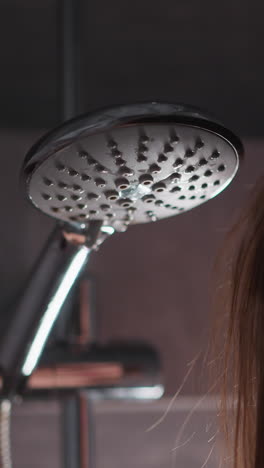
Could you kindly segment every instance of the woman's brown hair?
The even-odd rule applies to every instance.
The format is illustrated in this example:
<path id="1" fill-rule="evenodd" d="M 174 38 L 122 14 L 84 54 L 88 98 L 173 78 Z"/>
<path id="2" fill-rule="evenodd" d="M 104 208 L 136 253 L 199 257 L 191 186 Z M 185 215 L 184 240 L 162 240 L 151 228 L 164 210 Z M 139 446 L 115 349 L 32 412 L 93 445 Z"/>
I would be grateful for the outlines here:
<path id="1" fill-rule="evenodd" d="M 223 385 L 221 403 L 224 430 L 228 445 L 230 464 L 234 468 L 264 468 L 264 462 L 264 179 L 257 185 L 249 206 L 245 208 L 239 221 L 230 232 L 224 254 L 225 261 L 221 258 L 224 275 L 223 282 L 219 285 L 218 290 L 221 305 L 220 312 L 224 321 L 224 343 L 221 361 L 222 365 Z"/>

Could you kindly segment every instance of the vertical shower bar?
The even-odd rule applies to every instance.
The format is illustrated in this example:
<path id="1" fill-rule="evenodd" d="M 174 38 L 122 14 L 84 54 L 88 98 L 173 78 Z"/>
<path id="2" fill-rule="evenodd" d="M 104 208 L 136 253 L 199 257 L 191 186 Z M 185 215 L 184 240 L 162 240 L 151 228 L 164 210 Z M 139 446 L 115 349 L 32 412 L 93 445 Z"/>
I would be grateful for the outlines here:
<path id="1" fill-rule="evenodd" d="M 94 430 L 95 424 L 93 412 L 93 403 L 87 392 L 80 392 L 73 396 L 64 398 L 62 404 L 63 446 L 63 468 L 95 468 L 95 443 Z M 86 277 L 81 280 L 80 287 L 79 327 L 79 336 L 76 340 L 80 345 L 87 346 L 95 341 L 96 326 L 94 302 L 91 296 L 91 288 L 94 284 Z"/>
<path id="2" fill-rule="evenodd" d="M 60 104 L 60 120 L 64 121 L 75 117 L 78 113 L 79 108 L 80 64 L 80 0 L 58 0 L 58 54 L 59 68 L 58 93 Z M 92 425 L 93 427 L 91 402 L 89 400 L 87 395 L 81 393 L 69 398 L 64 399 L 62 403 L 62 423 L 63 445 L 63 460 L 64 468 L 92 468 L 92 454 L 91 447 L 93 436 Z"/>
<path id="3" fill-rule="evenodd" d="M 65 121 L 77 116 L 78 115 L 79 99 L 79 88 L 80 80 L 79 76 L 80 72 L 80 29 L 79 25 L 80 15 L 80 0 L 58 0 L 58 58 L 59 64 L 58 95 L 60 98 L 60 120 Z"/>

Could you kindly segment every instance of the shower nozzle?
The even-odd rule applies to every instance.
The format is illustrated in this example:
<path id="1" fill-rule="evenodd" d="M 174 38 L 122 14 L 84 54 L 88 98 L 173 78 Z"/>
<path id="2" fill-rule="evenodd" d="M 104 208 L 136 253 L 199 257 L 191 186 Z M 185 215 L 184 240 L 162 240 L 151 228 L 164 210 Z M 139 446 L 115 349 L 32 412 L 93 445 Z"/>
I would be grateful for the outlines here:
<path id="1" fill-rule="evenodd" d="M 69 225 L 77 227 L 86 227 L 91 221 L 100 220 L 105 225 L 117 230 L 125 230 L 128 225 L 153 221 L 185 212 L 205 202 L 218 194 L 231 182 L 237 171 L 242 150 L 242 144 L 236 136 L 217 122 L 199 111 L 180 105 L 153 102 L 107 109 L 69 121 L 40 140 L 31 150 L 26 159 L 23 170 L 25 175 L 27 194 L 34 205 L 43 212 Z"/>
<path id="2" fill-rule="evenodd" d="M 32 147 L 24 162 L 23 173 L 28 197 L 37 208 L 59 221 L 63 231 L 55 232 L 42 253 L 28 284 L 22 293 L 16 308 L 15 318 L 9 332 L 2 341 L 0 365 L 7 377 L 5 384 L 5 394 L 9 396 L 15 392 L 25 377 L 29 376 L 36 366 L 51 330 L 81 270 L 87 262 L 91 251 L 117 230 L 124 231 L 130 224 L 154 221 L 187 211 L 205 202 L 220 193 L 232 180 L 236 173 L 243 150 L 240 140 L 220 124 L 201 112 L 181 105 L 151 102 L 102 110 L 67 122 L 44 137 Z M 12 336 L 20 337 L 10 348 L 9 344 Z"/>

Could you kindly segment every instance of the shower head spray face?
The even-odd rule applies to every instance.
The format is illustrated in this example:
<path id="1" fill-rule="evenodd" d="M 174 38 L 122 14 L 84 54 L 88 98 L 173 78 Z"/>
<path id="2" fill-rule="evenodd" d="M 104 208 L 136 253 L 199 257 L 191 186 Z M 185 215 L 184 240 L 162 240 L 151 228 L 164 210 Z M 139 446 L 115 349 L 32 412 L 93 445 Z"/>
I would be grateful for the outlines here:
<path id="1" fill-rule="evenodd" d="M 28 197 L 37 208 L 56 219 L 76 227 L 85 227 L 93 220 L 102 220 L 103 224 L 123 231 L 130 224 L 154 221 L 185 212 L 209 200 L 219 193 L 231 182 L 237 171 L 242 148 L 240 141 L 229 131 L 200 112 L 183 106 L 158 103 L 149 103 L 108 109 L 68 122 L 42 139 L 31 150 L 25 161 L 24 170 Z"/>

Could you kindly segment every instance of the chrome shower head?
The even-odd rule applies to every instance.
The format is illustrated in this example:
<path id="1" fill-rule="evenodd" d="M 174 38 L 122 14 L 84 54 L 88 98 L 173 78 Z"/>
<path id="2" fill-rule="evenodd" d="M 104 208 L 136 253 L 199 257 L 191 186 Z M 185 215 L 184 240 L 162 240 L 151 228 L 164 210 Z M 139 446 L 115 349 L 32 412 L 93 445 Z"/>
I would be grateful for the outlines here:
<path id="1" fill-rule="evenodd" d="M 129 224 L 154 221 L 187 211 L 214 197 L 231 182 L 237 171 L 240 157 L 243 152 L 242 144 L 234 134 L 199 111 L 179 105 L 152 102 L 108 109 L 69 121 L 42 138 L 30 151 L 24 163 L 23 172 L 28 197 L 37 208 L 58 220 L 62 226 L 62 230 L 56 230 L 41 255 L 27 286 L 23 291 L 16 307 L 16 314 L 9 333 L 2 342 L 0 364 L 6 376 L 5 394 L 9 395 L 17 389 L 23 379 L 29 376 L 36 366 L 53 325 L 57 319 L 70 292 L 84 266 L 88 261 L 91 252 L 116 230 L 125 230 Z M 18 337 L 14 346 L 9 348 L 10 336 Z"/>
<path id="2" fill-rule="evenodd" d="M 149 103 L 118 107 L 101 111 L 67 122 L 58 129 L 45 136 L 32 148 L 27 157 L 23 168 L 26 179 L 27 194 L 34 205 L 50 216 L 76 227 L 85 227 L 90 221 L 101 220 L 106 226 L 111 226 L 116 230 L 125 230 L 129 224 L 154 221 L 184 212 L 200 205 L 218 194 L 231 182 L 237 171 L 243 146 L 237 137 L 218 123 L 199 111 L 180 105 L 153 102 Z"/>

